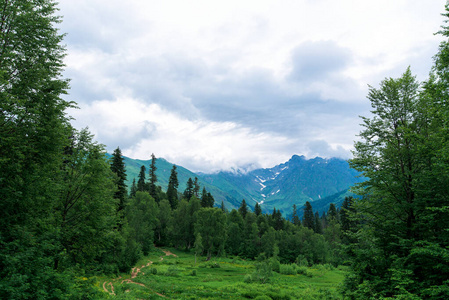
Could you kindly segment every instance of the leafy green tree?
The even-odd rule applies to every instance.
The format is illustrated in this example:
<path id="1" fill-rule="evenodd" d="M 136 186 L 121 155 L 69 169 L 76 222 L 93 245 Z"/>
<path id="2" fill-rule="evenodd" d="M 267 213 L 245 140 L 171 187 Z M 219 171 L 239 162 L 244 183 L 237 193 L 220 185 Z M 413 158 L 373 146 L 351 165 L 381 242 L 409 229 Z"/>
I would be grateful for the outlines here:
<path id="1" fill-rule="evenodd" d="M 309 228 L 313 230 L 315 227 L 315 220 L 312 207 L 309 201 L 308 200 L 305 204 L 304 208 L 303 217 L 303 226 Z"/>
<path id="2" fill-rule="evenodd" d="M 204 249 L 202 242 L 202 238 L 200 233 L 197 233 L 195 239 L 194 249 L 195 257 L 195 261 L 194 265 L 196 266 L 197 259 L 197 255 L 201 255 L 203 253 Z"/>
<path id="3" fill-rule="evenodd" d="M 58 24 L 61 20 L 55 13 L 57 9 L 55 1 L 45 0 L 21 0 L 11 1 L 1 0 L 0 6 L 0 200 L 0 299 L 36 299 L 45 295 L 49 298 L 57 297 L 58 293 L 67 293 L 70 288 L 77 285 L 70 273 L 59 272 L 53 268 L 54 261 L 52 257 L 59 248 L 57 228 L 52 221 L 55 216 L 54 208 L 59 200 L 59 188 L 62 179 L 60 171 L 63 161 L 64 148 L 69 145 L 70 127 L 65 110 L 75 104 L 63 100 L 61 96 L 67 93 L 69 86 L 68 81 L 62 77 L 65 51 L 62 45 L 63 35 L 58 32 Z"/>
<path id="4" fill-rule="evenodd" d="M 276 232 L 274 228 L 270 226 L 267 231 L 263 234 L 260 241 L 261 245 L 261 251 L 263 251 L 267 257 L 269 257 L 273 256 L 274 252 L 274 248 L 276 244 L 277 241 L 276 236 Z"/>
<path id="5" fill-rule="evenodd" d="M 157 180 L 156 171 L 157 170 L 156 163 L 156 158 L 154 154 L 155 153 L 152 153 L 151 158 L 151 162 L 149 172 L 149 192 L 150 194 L 156 202 L 159 202 L 160 199 L 159 198 L 158 190 L 156 184 Z"/>
<path id="6" fill-rule="evenodd" d="M 228 226 L 226 244 L 226 253 L 233 255 L 238 255 L 241 249 L 243 241 L 243 229 L 244 225 L 242 216 L 238 212 L 237 210 L 233 209 L 228 216 Z"/>
<path id="7" fill-rule="evenodd" d="M 85 267 L 96 265 L 98 254 L 105 250 L 103 245 L 107 244 L 108 238 L 116 223 L 116 211 L 119 200 L 114 197 L 115 184 L 113 180 L 113 174 L 108 163 L 105 158 L 105 152 L 102 145 L 93 142 L 93 136 L 85 129 L 74 133 L 73 145 L 70 154 L 66 156 L 62 175 L 64 180 L 60 190 L 60 199 L 55 207 L 58 227 L 61 247 L 59 254 L 55 256 L 55 268 L 59 268 L 60 262 L 64 262 L 67 267 L 81 262 Z"/>
<path id="8" fill-rule="evenodd" d="M 173 212 L 173 216 L 171 226 L 170 225 L 171 231 L 172 241 L 173 245 L 177 248 L 188 248 L 189 238 L 190 223 L 190 219 L 188 209 L 188 203 L 186 198 L 182 198 L 177 207 Z"/>
<path id="9" fill-rule="evenodd" d="M 134 238 L 141 247 L 144 255 L 147 255 L 152 248 L 154 243 L 154 230 L 157 224 L 158 206 L 154 199 L 147 193 L 138 191 L 135 198 L 131 199 L 130 204 L 127 209 L 127 218 L 133 234 Z"/>
<path id="10" fill-rule="evenodd" d="M 260 242 L 259 229 L 256 221 L 256 217 L 254 213 L 248 212 L 244 220 L 243 238 L 244 238 L 242 250 L 242 255 L 248 258 L 254 259 L 260 252 Z"/>
<path id="11" fill-rule="evenodd" d="M 164 246 L 168 245 L 169 239 L 169 224 L 171 223 L 172 215 L 172 211 L 170 203 L 167 199 L 164 199 L 159 202 L 159 207 L 157 219 L 157 223 L 155 233 L 155 241 L 158 246 Z"/>
<path id="12" fill-rule="evenodd" d="M 211 256 L 215 254 L 219 255 L 223 253 L 226 241 L 226 216 L 220 209 L 216 208 L 208 208 L 202 208 L 196 212 L 195 231 L 196 235 L 200 235 L 202 238 L 202 244 L 204 249 L 207 253 L 207 260 L 210 260 Z"/>
<path id="13" fill-rule="evenodd" d="M 179 184 L 177 176 L 177 170 L 176 172 L 177 166 L 173 165 L 169 179 L 169 181 L 167 191 L 167 197 L 172 209 L 176 209 L 178 204 L 178 191 L 177 191 Z"/>
<path id="14" fill-rule="evenodd" d="M 137 185 L 137 191 L 138 191 L 142 192 L 147 191 L 146 182 L 146 174 L 145 176 L 146 171 L 146 167 L 143 165 L 142 165 L 139 173 Z"/>
<path id="15" fill-rule="evenodd" d="M 358 233 L 358 243 L 349 248 L 353 254 L 353 276 L 346 282 L 348 295 L 359 297 L 367 297 L 370 290 L 369 297 L 411 297 L 416 294 L 422 297 L 436 297 L 434 293 L 436 287 L 445 285 L 445 281 L 449 280 L 449 268 L 436 267 L 436 264 L 449 263 L 445 256 L 448 239 L 440 223 L 436 224 L 433 220 L 447 220 L 448 216 L 441 207 L 447 198 L 441 196 L 449 193 L 440 186 L 447 178 L 447 163 L 444 159 L 444 137 L 440 122 L 440 109 L 441 98 L 433 98 L 431 84 L 427 85 L 429 90 L 420 91 L 420 86 L 409 69 L 398 79 L 389 78 L 382 81 L 378 89 L 371 87 L 368 96 L 373 108 L 373 118 L 363 118 L 365 128 L 360 134 L 361 140 L 355 144 L 354 158 L 350 162 L 351 166 L 362 173 L 367 180 L 359 185 L 354 191 L 362 197 L 357 202 L 357 211 L 364 226 Z M 446 288 L 438 297 L 445 297 L 449 294 Z"/>
<path id="16" fill-rule="evenodd" d="M 178 208 L 174 212 L 172 227 L 173 243 L 179 248 L 189 249 L 193 246 L 195 238 L 195 232 L 194 226 L 196 219 L 195 214 L 201 207 L 200 201 L 193 195 L 188 203 L 185 198 L 180 201 Z"/>
<path id="17" fill-rule="evenodd" d="M 111 169 L 117 176 L 116 181 L 117 190 L 115 194 L 114 198 L 118 199 L 119 203 L 117 209 L 118 212 L 122 212 L 126 206 L 127 193 L 126 178 L 126 172 L 124 160 L 121 151 L 118 146 L 114 151 L 112 156 Z"/>

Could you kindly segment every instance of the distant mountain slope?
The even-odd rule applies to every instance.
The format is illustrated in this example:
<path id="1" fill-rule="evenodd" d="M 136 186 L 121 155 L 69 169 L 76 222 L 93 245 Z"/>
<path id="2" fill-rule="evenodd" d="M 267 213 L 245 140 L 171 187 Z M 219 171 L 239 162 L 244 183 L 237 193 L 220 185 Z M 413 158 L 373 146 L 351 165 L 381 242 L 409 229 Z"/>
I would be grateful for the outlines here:
<path id="1" fill-rule="evenodd" d="M 202 179 L 209 183 L 213 184 L 222 190 L 228 192 L 231 197 L 244 199 L 252 208 L 257 201 L 266 212 L 271 212 L 273 208 L 279 209 L 284 213 L 289 213 L 294 203 L 300 208 L 307 201 L 314 201 L 330 196 L 348 189 L 348 188 L 361 179 L 357 178 L 358 173 L 354 170 L 350 169 L 347 161 L 338 158 L 324 159 L 319 157 L 308 160 L 303 156 L 294 155 L 288 162 L 266 169 L 258 169 L 245 174 L 239 173 L 222 172 L 215 174 L 204 175 Z"/>
<path id="2" fill-rule="evenodd" d="M 310 201 L 315 211 L 326 210 L 330 202 L 341 202 L 349 187 L 360 180 L 356 171 L 349 168 L 348 162 L 337 158 L 325 159 L 321 158 L 307 159 L 303 156 L 294 155 L 289 161 L 268 169 L 257 169 L 247 173 L 235 172 L 222 172 L 211 174 L 197 174 L 186 169 L 181 166 L 177 166 L 179 185 L 178 191 L 183 193 L 188 179 L 198 177 L 201 187 L 205 186 L 207 190 L 214 196 L 216 205 L 220 205 L 223 200 L 226 209 L 238 208 L 243 198 L 252 209 L 256 203 L 260 203 L 264 212 L 272 212 L 273 208 L 279 209 L 285 215 L 290 214 L 294 203 L 300 210 L 306 201 Z M 124 157 L 127 174 L 127 183 L 130 188 L 134 177 L 137 181 L 141 166 L 145 165 L 147 178 L 151 160 L 138 160 Z M 171 170 L 173 165 L 161 157 L 156 160 L 158 184 L 166 191 Z"/>

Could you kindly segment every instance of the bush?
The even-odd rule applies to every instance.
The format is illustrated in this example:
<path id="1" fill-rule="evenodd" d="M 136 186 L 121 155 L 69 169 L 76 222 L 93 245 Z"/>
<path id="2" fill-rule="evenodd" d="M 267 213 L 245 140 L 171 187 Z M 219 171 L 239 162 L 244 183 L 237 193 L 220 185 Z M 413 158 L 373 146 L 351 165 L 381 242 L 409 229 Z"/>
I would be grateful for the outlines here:
<path id="1" fill-rule="evenodd" d="M 309 266 L 309 263 L 307 259 L 304 255 L 298 255 L 297 259 L 296 260 L 297 265 L 307 267 Z"/>
<path id="2" fill-rule="evenodd" d="M 272 271 L 279 273 L 280 273 L 280 263 L 278 259 L 274 258 L 270 258 L 269 261 L 269 263 L 271 267 Z"/>
<path id="3" fill-rule="evenodd" d="M 179 269 L 177 267 L 171 266 L 167 269 L 167 270 L 165 274 L 167 276 L 177 276 L 179 272 Z"/>
<path id="4" fill-rule="evenodd" d="M 253 299 L 258 300 L 272 300 L 272 298 L 268 296 L 264 295 L 259 295 L 261 296 L 257 296 L 257 297 Z"/>
<path id="5" fill-rule="evenodd" d="M 272 268 L 269 262 L 265 261 L 256 264 L 256 271 L 255 271 L 250 275 L 246 275 L 244 279 L 244 282 L 248 283 L 253 282 L 258 282 L 263 284 L 269 282 L 270 278 L 272 275 Z"/>
<path id="6" fill-rule="evenodd" d="M 151 274 L 156 275 L 157 275 L 157 271 L 158 272 L 156 268 L 151 268 L 150 271 Z"/>
<path id="7" fill-rule="evenodd" d="M 308 277 L 313 277 L 313 275 L 307 267 L 303 266 L 299 266 L 298 268 L 297 266 L 296 272 L 297 270 L 297 274 L 304 275 Z"/>
<path id="8" fill-rule="evenodd" d="M 297 275 L 296 264 L 292 265 L 286 264 L 281 264 L 280 267 L 280 274 L 287 275 Z"/>

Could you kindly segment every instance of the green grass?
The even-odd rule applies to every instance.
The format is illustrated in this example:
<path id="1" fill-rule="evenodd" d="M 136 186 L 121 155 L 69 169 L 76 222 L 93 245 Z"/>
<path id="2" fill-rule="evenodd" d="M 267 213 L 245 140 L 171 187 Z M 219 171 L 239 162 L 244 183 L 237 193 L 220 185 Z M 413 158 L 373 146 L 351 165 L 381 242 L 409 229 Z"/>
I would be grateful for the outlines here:
<path id="1" fill-rule="evenodd" d="M 284 275 L 273 272 L 268 283 L 262 284 L 253 282 L 249 283 L 244 282 L 244 277 L 256 272 L 255 263 L 238 258 L 214 258 L 210 261 L 206 262 L 203 257 L 197 257 L 196 266 L 194 255 L 187 253 L 170 249 L 177 257 L 167 256 L 161 251 L 157 249 L 147 257 L 139 262 L 138 267 L 144 266 L 135 278 L 131 278 L 131 274 L 127 274 L 117 278 L 101 278 L 97 286 L 103 290 L 103 284 L 111 293 L 111 285 L 113 286 L 115 295 L 110 294 L 108 298 L 115 299 L 252 299 L 342 299 L 338 293 L 338 286 L 342 282 L 346 272 L 344 268 L 334 268 L 330 266 L 315 266 L 307 269 L 304 274 Z M 147 267 L 149 261 L 154 262 Z"/>

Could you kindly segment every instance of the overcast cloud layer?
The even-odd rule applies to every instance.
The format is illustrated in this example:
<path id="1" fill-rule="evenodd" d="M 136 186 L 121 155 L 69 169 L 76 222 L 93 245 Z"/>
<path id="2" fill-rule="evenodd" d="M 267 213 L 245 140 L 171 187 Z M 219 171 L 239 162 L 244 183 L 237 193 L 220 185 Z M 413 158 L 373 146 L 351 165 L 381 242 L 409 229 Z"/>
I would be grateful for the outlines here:
<path id="1" fill-rule="evenodd" d="M 69 99 L 77 102 L 81 109 L 68 112 L 77 119 L 72 123 L 78 128 L 88 126 L 99 142 L 105 144 L 110 153 L 119 145 L 125 156 L 149 160 L 151 153 L 195 171 L 209 172 L 242 168 L 271 167 L 287 160 L 294 155 L 348 158 L 359 130 L 359 115 L 369 115 L 370 106 L 366 97 L 368 84 L 377 86 L 384 77 L 399 77 L 409 65 L 420 81 L 427 77 L 442 37 L 433 35 L 443 23 L 444 0 L 409 1 L 305 0 L 281 1 L 228 1 L 70 0 L 61 0 L 59 6 L 63 21 L 60 30 L 66 34 L 67 54 L 65 76 L 72 79 Z"/>

